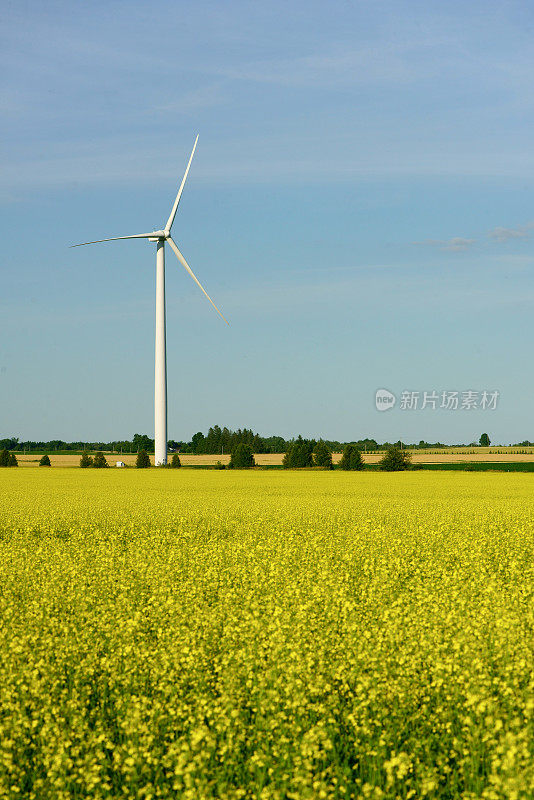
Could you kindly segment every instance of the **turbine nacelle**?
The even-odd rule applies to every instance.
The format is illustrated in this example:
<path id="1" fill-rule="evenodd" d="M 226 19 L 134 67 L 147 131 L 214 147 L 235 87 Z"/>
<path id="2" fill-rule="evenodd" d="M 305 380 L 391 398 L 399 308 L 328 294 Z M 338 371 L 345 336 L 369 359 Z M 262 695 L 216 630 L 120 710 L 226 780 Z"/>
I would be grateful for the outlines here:
<path id="1" fill-rule="evenodd" d="M 156 230 L 151 232 L 119 237 L 114 237 L 102 240 L 98 240 L 74 245 L 71 247 L 77 247 L 97 243 L 112 241 L 132 239 L 146 239 L 152 243 L 167 242 L 174 252 L 177 258 L 196 283 L 217 312 L 228 325 L 229 323 L 209 296 L 192 271 L 176 244 L 171 237 L 171 230 L 184 187 L 187 178 L 198 141 L 198 135 L 197 135 L 185 172 L 170 214 L 164 229 Z"/>

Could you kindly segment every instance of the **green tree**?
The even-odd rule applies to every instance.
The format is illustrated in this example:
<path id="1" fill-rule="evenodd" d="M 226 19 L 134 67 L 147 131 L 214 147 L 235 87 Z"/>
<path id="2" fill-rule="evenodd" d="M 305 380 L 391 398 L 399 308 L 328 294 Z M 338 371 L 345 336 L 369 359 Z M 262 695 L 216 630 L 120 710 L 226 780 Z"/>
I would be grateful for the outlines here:
<path id="1" fill-rule="evenodd" d="M 51 465 L 50 459 L 48 455 L 44 454 L 41 458 L 39 462 L 39 466 L 46 466 L 50 467 Z"/>
<path id="2" fill-rule="evenodd" d="M 313 450 L 316 444 L 314 440 L 304 440 L 300 434 L 297 439 L 290 443 L 289 447 L 283 458 L 283 468 L 305 468 L 313 466 Z"/>
<path id="3" fill-rule="evenodd" d="M 365 467 L 360 450 L 354 443 L 350 443 L 345 446 L 341 460 L 339 465 L 342 470 L 363 470 Z"/>
<path id="4" fill-rule="evenodd" d="M 136 468 L 147 468 L 151 466 L 150 458 L 146 450 L 140 450 L 137 456 L 136 463 Z"/>
<path id="5" fill-rule="evenodd" d="M 88 468 L 93 466 L 93 460 L 91 456 L 86 452 L 88 451 L 84 451 L 82 454 L 80 461 L 80 464 L 79 464 L 81 468 Z"/>
<path id="6" fill-rule="evenodd" d="M 18 437 L 9 437 L 11 438 L 0 439 L 0 449 L 4 450 L 5 449 L 9 451 L 17 448 L 19 441 Z"/>
<path id="7" fill-rule="evenodd" d="M 235 469 L 247 469 L 255 466 L 254 458 L 251 446 L 244 443 L 239 443 L 232 453 L 230 461 L 229 467 Z"/>
<path id="8" fill-rule="evenodd" d="M 132 441 L 133 449 L 139 451 L 144 450 L 148 452 L 154 450 L 154 439 L 152 439 L 146 435 L 135 434 Z"/>
<path id="9" fill-rule="evenodd" d="M 103 453 L 100 451 L 96 453 L 96 454 L 93 460 L 93 468 L 106 468 L 109 466 Z"/>
<path id="10" fill-rule="evenodd" d="M 0 467 L 7 467 L 18 466 L 18 462 L 16 457 L 14 453 L 10 453 L 8 449 L 4 448 L 0 453 Z"/>
<path id="11" fill-rule="evenodd" d="M 316 466 L 328 469 L 332 469 L 333 466 L 332 461 L 332 454 L 330 449 L 326 443 L 321 438 L 316 445 L 314 451 L 314 463 Z"/>
<path id="12" fill-rule="evenodd" d="M 191 443 L 191 451 L 194 453 L 200 454 L 205 452 L 205 438 L 202 432 L 198 432 L 193 435 Z"/>
<path id="13" fill-rule="evenodd" d="M 480 437 L 479 442 L 480 445 L 484 447 L 489 447 L 491 443 L 489 437 L 487 433 L 483 433 Z"/>
<path id="14" fill-rule="evenodd" d="M 384 471 L 399 471 L 409 469 L 411 465 L 411 458 L 409 452 L 396 446 L 393 446 L 388 449 L 386 453 L 379 463 L 379 468 Z"/>
<path id="15" fill-rule="evenodd" d="M 171 460 L 170 464 L 171 468 L 180 468 L 181 466 L 181 462 L 178 453 L 174 453 Z"/>

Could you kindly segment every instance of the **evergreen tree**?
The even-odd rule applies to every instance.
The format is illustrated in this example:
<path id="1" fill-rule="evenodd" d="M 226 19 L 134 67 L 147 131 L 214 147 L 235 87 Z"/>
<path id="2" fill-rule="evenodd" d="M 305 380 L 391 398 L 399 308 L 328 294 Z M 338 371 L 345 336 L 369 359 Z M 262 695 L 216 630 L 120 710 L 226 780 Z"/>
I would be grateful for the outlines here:
<path id="1" fill-rule="evenodd" d="M 386 453 L 379 463 L 379 468 L 384 471 L 402 471 L 410 468 L 411 464 L 411 458 L 408 452 L 395 446 L 393 446 L 388 449 Z"/>
<path id="2" fill-rule="evenodd" d="M 229 468 L 240 469 L 247 469 L 255 466 L 254 458 L 251 446 L 244 443 L 239 443 L 236 447 L 231 456 Z"/>
<path id="3" fill-rule="evenodd" d="M 226 426 L 222 429 L 220 445 L 221 443 L 221 449 L 223 453 L 228 453 L 232 451 L 231 440 L 231 432 Z"/>
<path id="4" fill-rule="evenodd" d="M 96 454 L 93 460 L 93 468 L 106 468 L 109 466 L 103 453 L 100 451 L 96 453 Z"/>
<path id="5" fill-rule="evenodd" d="M 147 468 L 151 466 L 150 458 L 145 450 L 140 450 L 137 456 L 136 463 L 136 468 Z"/>
<path id="6" fill-rule="evenodd" d="M 487 433 L 483 433 L 480 438 L 479 440 L 479 444 L 484 447 L 489 447 L 491 442 L 489 437 Z"/>
<path id="7" fill-rule="evenodd" d="M 10 453 L 8 449 L 4 448 L 0 453 L 0 467 L 7 467 L 18 466 L 18 462 L 16 457 L 14 453 Z"/>
<path id="8" fill-rule="evenodd" d="M 171 460 L 170 464 L 171 468 L 180 468 L 181 464 L 178 453 L 174 453 Z"/>
<path id="9" fill-rule="evenodd" d="M 315 440 L 305 440 L 299 435 L 298 439 L 292 442 L 284 456 L 283 463 L 283 468 L 305 468 L 313 466 L 313 451 L 315 444 Z"/>
<path id="10" fill-rule="evenodd" d="M 257 434 L 255 434 L 253 438 L 252 444 L 252 448 L 254 453 L 265 453 L 265 448 L 264 443 L 262 437 Z"/>
<path id="11" fill-rule="evenodd" d="M 191 451 L 194 453 L 200 454 L 205 452 L 205 438 L 202 432 L 198 432 L 193 435 L 191 445 Z"/>
<path id="12" fill-rule="evenodd" d="M 41 458 L 39 462 L 39 466 L 46 466 L 50 467 L 51 465 L 50 459 L 48 455 L 44 454 Z"/>
<path id="13" fill-rule="evenodd" d="M 365 466 L 360 450 L 354 443 L 348 443 L 344 449 L 342 457 L 339 465 L 341 470 L 363 470 Z"/>
<path id="14" fill-rule="evenodd" d="M 330 469 L 332 469 L 332 454 L 330 449 L 326 443 L 321 438 L 314 449 L 314 464 L 319 467 Z"/>
<path id="15" fill-rule="evenodd" d="M 221 439 L 222 433 L 221 429 L 217 424 L 209 430 L 208 436 L 205 441 L 206 452 L 210 454 L 216 454 L 221 452 L 221 446 L 222 448 Z"/>
<path id="16" fill-rule="evenodd" d="M 84 451 L 80 460 L 80 464 L 79 464 L 81 468 L 88 468 L 93 466 L 93 460 L 91 456 L 86 452 L 88 451 Z"/>

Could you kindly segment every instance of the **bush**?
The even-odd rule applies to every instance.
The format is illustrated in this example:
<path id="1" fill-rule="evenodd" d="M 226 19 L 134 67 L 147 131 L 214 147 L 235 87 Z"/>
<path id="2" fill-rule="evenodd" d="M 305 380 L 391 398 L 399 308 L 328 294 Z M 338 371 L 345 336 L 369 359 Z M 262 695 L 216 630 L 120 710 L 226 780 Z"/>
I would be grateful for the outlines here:
<path id="1" fill-rule="evenodd" d="M 103 453 L 99 451 L 96 454 L 93 460 L 93 468 L 106 468 L 109 466 Z"/>
<path id="2" fill-rule="evenodd" d="M 243 443 L 237 445 L 231 456 L 229 468 L 238 469 L 247 469 L 255 466 L 254 458 L 251 446 Z"/>
<path id="3" fill-rule="evenodd" d="M 5 467 L 18 466 L 18 462 L 16 457 L 14 453 L 10 453 L 8 449 L 4 449 L 0 451 L 0 467 Z"/>
<path id="4" fill-rule="evenodd" d="M 217 470 L 223 470 L 225 469 L 225 465 L 219 460 L 220 461 L 217 461 L 214 468 Z"/>
<path id="5" fill-rule="evenodd" d="M 399 471 L 409 469 L 411 466 L 411 458 L 408 452 L 394 445 L 393 447 L 389 448 L 379 464 L 379 468 L 384 471 Z"/>
<path id="6" fill-rule="evenodd" d="M 329 469 L 333 468 L 331 451 L 327 444 L 322 440 L 319 440 L 314 450 L 314 462 L 315 466 Z"/>
<path id="7" fill-rule="evenodd" d="M 137 456 L 136 463 L 136 468 L 147 468 L 151 466 L 150 459 L 148 453 L 144 450 L 140 450 Z"/>
<path id="8" fill-rule="evenodd" d="M 339 464 L 340 469 L 345 470 L 363 470 L 365 466 L 360 449 L 354 444 L 348 444 L 344 449 L 342 457 Z"/>
<path id="9" fill-rule="evenodd" d="M 82 468 L 88 468 L 93 466 L 93 460 L 91 456 L 85 451 L 84 451 L 81 457 L 79 466 Z"/>
<path id="10" fill-rule="evenodd" d="M 181 466 L 181 461 L 180 461 L 178 453 L 174 453 L 171 460 L 170 464 L 171 468 L 180 468 Z"/>
<path id="11" fill-rule="evenodd" d="M 282 464 L 284 468 L 304 468 L 313 466 L 313 448 L 316 443 L 309 440 L 304 440 L 300 435 L 298 439 L 291 443 L 287 451 L 284 456 Z"/>
<path id="12" fill-rule="evenodd" d="M 46 466 L 50 467 L 51 465 L 50 459 L 48 455 L 44 454 L 41 458 L 39 462 L 39 466 Z"/>

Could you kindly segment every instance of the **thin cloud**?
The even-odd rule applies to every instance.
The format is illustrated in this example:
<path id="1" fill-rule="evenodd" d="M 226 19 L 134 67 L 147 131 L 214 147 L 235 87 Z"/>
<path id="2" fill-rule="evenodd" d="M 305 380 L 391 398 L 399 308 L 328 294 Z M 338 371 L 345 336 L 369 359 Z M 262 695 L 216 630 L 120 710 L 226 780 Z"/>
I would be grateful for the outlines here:
<path id="1" fill-rule="evenodd" d="M 431 239 L 419 242 L 413 242 L 414 245 L 430 246 L 437 247 L 443 251 L 450 252 L 461 252 L 467 250 L 476 243 L 476 239 L 472 239 L 460 237 L 454 237 L 448 240 L 437 240 Z"/>
<path id="2" fill-rule="evenodd" d="M 513 239 L 522 239 L 529 238 L 531 230 L 534 229 L 534 222 L 530 222 L 526 224 L 518 226 L 515 228 L 509 228 L 498 226 L 489 232 L 488 236 L 496 241 L 496 242 L 503 243 Z"/>

